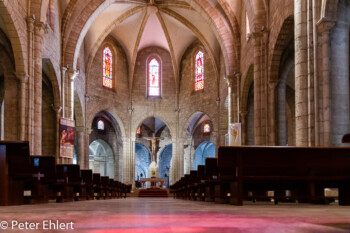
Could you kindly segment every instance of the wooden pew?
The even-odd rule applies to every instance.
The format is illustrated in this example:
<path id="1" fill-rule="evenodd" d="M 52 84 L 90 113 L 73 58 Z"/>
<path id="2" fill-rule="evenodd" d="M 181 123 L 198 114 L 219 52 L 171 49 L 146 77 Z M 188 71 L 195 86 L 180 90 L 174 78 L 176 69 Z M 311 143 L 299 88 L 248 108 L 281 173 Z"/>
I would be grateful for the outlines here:
<path id="1" fill-rule="evenodd" d="M 93 183 L 94 197 L 97 201 L 98 200 L 100 199 L 102 190 L 101 185 L 101 177 L 99 173 L 93 173 Z"/>
<path id="2" fill-rule="evenodd" d="M 263 198 L 267 198 L 266 192 L 270 190 L 274 190 L 274 195 L 270 198 L 274 198 L 276 203 L 291 198 L 301 202 L 320 203 L 325 202 L 324 192 L 324 188 L 339 188 L 339 205 L 350 205 L 350 148 L 322 147 L 323 148 L 307 147 L 243 147 L 220 147 L 218 155 L 219 165 L 219 174 L 218 178 L 222 179 L 229 183 L 229 190 L 223 190 L 225 186 L 221 184 L 221 194 L 229 192 L 230 196 L 229 199 L 231 204 L 242 205 L 243 199 L 248 200 L 252 198 L 260 199 L 259 193 Z M 232 170 L 222 165 L 231 163 Z M 286 196 L 286 190 L 289 190 L 290 196 Z M 227 198 L 221 195 L 216 198 Z"/>
<path id="3" fill-rule="evenodd" d="M 30 178 L 32 175 L 30 169 L 29 144 L 28 142 L 18 142 L 0 141 L 0 205 L 16 205 L 23 204 L 24 188 L 24 180 Z"/>
<path id="4" fill-rule="evenodd" d="M 81 169 L 81 177 L 82 183 L 85 187 L 86 193 L 86 200 L 93 200 L 94 198 L 93 181 L 93 171 L 90 169 Z"/>
<path id="5" fill-rule="evenodd" d="M 206 158 L 205 163 L 205 179 L 204 183 L 205 187 L 205 201 L 210 202 L 214 201 L 215 199 L 215 186 L 218 182 L 218 173 L 217 158 Z"/>
<path id="6" fill-rule="evenodd" d="M 109 178 L 108 176 L 102 176 L 100 177 L 101 181 L 101 197 L 104 199 L 106 199 L 110 197 L 110 193 Z"/>
<path id="7" fill-rule="evenodd" d="M 52 190 L 48 187 L 56 182 L 56 161 L 55 157 L 51 156 L 30 156 L 31 164 L 31 171 L 32 177 L 26 180 L 24 188 L 25 192 L 24 199 L 25 204 L 46 203 L 49 201 L 49 197 L 53 195 Z"/>
<path id="8" fill-rule="evenodd" d="M 57 174 L 56 178 L 56 183 L 52 187 L 55 192 L 56 200 L 58 202 L 65 202 L 69 201 L 78 200 L 83 197 L 86 196 L 86 192 L 81 184 L 80 167 L 79 165 L 69 164 L 60 164 L 56 166 L 56 170 Z"/>

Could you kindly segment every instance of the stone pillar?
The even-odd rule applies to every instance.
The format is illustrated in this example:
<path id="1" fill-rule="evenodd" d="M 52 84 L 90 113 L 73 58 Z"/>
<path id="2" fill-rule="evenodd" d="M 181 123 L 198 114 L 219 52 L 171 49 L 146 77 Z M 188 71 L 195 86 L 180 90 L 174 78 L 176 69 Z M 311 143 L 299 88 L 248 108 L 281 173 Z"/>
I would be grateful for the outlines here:
<path id="1" fill-rule="evenodd" d="M 75 127 L 76 131 L 76 135 L 78 144 L 77 153 L 78 157 L 77 161 L 80 166 L 81 169 L 88 169 L 88 167 L 86 167 L 85 160 L 85 150 L 84 152 L 85 146 L 85 130 L 83 126 L 77 126 Z"/>
<path id="2" fill-rule="evenodd" d="M 41 155 L 42 147 L 42 52 L 43 40 L 44 30 L 46 30 L 46 25 L 42 22 L 35 22 L 35 36 L 34 57 L 35 61 L 34 68 L 34 143 L 34 155 Z"/>
<path id="3" fill-rule="evenodd" d="M 26 85 L 28 81 L 28 75 L 25 73 L 16 73 L 17 78 L 20 80 L 20 95 L 19 106 L 20 124 L 20 128 L 19 137 L 21 141 L 25 141 L 27 137 L 26 136 Z"/>
<path id="4" fill-rule="evenodd" d="M 321 117 L 323 127 L 320 131 L 320 145 L 327 146 L 331 144 L 330 138 L 331 130 L 331 98 L 330 63 L 330 48 L 329 37 L 330 31 L 336 23 L 333 21 L 328 21 L 322 18 L 317 24 L 318 29 L 320 33 L 319 41 L 321 49 L 320 57 L 322 57 L 320 69 L 321 69 L 320 73 L 320 77 L 319 79 L 322 84 L 323 89 L 322 94 L 323 97 L 321 101 L 322 103 L 322 110 L 318 112 L 323 113 Z"/>
<path id="5" fill-rule="evenodd" d="M 134 174 L 132 174 L 132 173 L 134 169 L 133 167 L 135 166 L 133 156 L 134 158 L 135 148 L 135 138 L 133 139 L 127 137 L 123 137 L 122 139 L 123 141 L 123 156 L 124 154 L 123 163 L 124 163 L 123 168 L 123 182 L 127 184 L 133 184 L 134 179 Z"/>
<path id="6" fill-rule="evenodd" d="M 73 120 L 74 118 L 74 80 L 79 73 L 79 71 L 75 71 L 73 72 L 69 72 L 68 86 L 67 89 L 68 89 L 67 94 L 67 98 L 66 102 L 67 106 L 66 111 L 67 109 L 66 117 Z"/>
<path id="7" fill-rule="evenodd" d="M 56 120 L 56 156 L 56 163 L 59 164 L 60 162 L 60 119 L 62 111 L 62 107 L 60 106 L 55 106 Z"/>
<path id="8" fill-rule="evenodd" d="M 65 81 L 66 80 L 65 77 L 67 69 L 67 67 L 61 67 L 61 99 L 62 113 L 62 117 L 65 117 L 65 112 L 66 114 L 65 107 L 66 106 L 65 99 L 66 99 L 65 96 L 65 86 L 66 88 Z"/>
<path id="9" fill-rule="evenodd" d="M 248 112 L 246 111 L 240 111 L 240 115 L 241 129 L 241 134 L 242 138 L 241 139 L 242 145 L 246 145 L 246 116 Z"/>
<path id="10" fill-rule="evenodd" d="M 233 123 L 235 123 L 235 116 L 234 112 L 235 98 L 234 90 L 235 76 L 233 75 L 227 75 L 225 79 L 228 86 L 228 123 L 229 125 Z"/>
<path id="11" fill-rule="evenodd" d="M 28 92 L 27 101 L 26 103 L 28 107 L 28 114 L 26 122 L 28 127 L 28 129 L 26 137 L 29 141 L 30 154 L 34 154 L 34 99 L 34 29 L 35 17 L 34 15 L 31 17 L 27 17 L 26 20 L 27 24 L 28 42 L 28 83 L 27 88 Z"/>
<path id="12" fill-rule="evenodd" d="M 307 1 L 303 0 L 294 0 L 295 37 L 295 93 L 296 115 L 296 146 L 308 146 L 308 74 L 308 65 L 307 60 L 308 54 L 307 31 Z"/>
<path id="13" fill-rule="evenodd" d="M 276 145 L 276 117 L 275 113 L 276 109 L 276 88 L 278 84 L 278 81 L 274 80 L 270 80 L 269 83 L 269 129 L 270 127 L 269 134 L 269 140 L 268 145 Z M 284 100 L 285 102 L 285 97 Z"/>
<path id="14" fill-rule="evenodd" d="M 85 144 L 84 151 L 84 166 L 86 169 L 90 169 L 89 166 L 89 151 L 90 139 L 90 135 L 93 130 L 91 128 L 87 128 L 85 129 L 84 140 L 84 146 Z"/>
<path id="15" fill-rule="evenodd" d="M 186 139 L 182 138 L 178 138 L 177 141 L 177 148 L 179 160 L 179 175 L 181 178 L 184 174 L 184 168 L 185 170 L 184 164 L 185 160 L 184 162 L 184 144 L 186 141 Z M 174 147 L 174 142 L 173 145 Z"/>
<path id="16" fill-rule="evenodd" d="M 253 32 L 254 44 L 254 128 L 255 128 L 254 132 L 255 136 L 254 135 L 256 145 L 266 145 L 268 133 L 267 129 L 268 117 L 268 101 L 267 97 L 268 93 L 267 86 L 267 75 L 266 71 L 267 61 L 266 50 L 267 45 L 268 33 L 263 31 L 259 32 Z"/>

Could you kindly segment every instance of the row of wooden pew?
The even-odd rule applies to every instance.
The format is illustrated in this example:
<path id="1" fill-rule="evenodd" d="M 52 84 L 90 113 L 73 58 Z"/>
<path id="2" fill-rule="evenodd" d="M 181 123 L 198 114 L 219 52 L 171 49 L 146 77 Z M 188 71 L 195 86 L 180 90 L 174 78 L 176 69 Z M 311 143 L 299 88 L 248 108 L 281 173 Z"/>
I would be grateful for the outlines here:
<path id="1" fill-rule="evenodd" d="M 199 165 L 197 170 L 191 171 L 170 187 L 175 198 L 194 200 L 211 201 L 222 203 L 229 203 L 237 205 L 242 205 L 244 201 L 274 201 L 276 204 L 280 202 L 313 203 L 328 203 L 332 201 L 339 201 L 339 205 L 350 205 L 350 148 L 328 147 L 253 147 L 243 146 L 241 147 L 219 147 L 217 158 L 206 158 L 205 165 Z M 338 190 L 338 195 L 325 195 L 325 190 L 332 190 Z"/>
<path id="2" fill-rule="evenodd" d="M 40 203 L 45 203 L 54 200 L 57 202 L 62 202 L 98 199 L 117 198 L 126 197 L 127 192 L 130 192 L 131 186 L 109 178 L 108 176 L 102 176 L 98 173 L 94 173 L 90 170 L 80 169 L 80 165 L 68 164 L 56 164 L 55 157 L 49 156 L 30 156 L 28 142 L 0 142 L 0 205 L 14 205 Z"/>

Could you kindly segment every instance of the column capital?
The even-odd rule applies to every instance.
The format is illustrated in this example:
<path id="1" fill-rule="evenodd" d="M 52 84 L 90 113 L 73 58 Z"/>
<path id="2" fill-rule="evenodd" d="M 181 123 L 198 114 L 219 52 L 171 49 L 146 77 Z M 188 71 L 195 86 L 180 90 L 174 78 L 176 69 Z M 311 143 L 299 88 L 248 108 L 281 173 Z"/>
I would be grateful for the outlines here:
<path id="1" fill-rule="evenodd" d="M 46 23 L 39 21 L 41 22 L 35 22 L 35 34 L 41 36 L 45 35 L 44 34 L 44 33 L 47 34 L 48 32 L 48 25 Z"/>
<path id="2" fill-rule="evenodd" d="M 275 89 L 276 87 L 280 82 L 280 80 L 271 80 L 267 83 L 269 84 L 269 89 Z"/>
<path id="3" fill-rule="evenodd" d="M 26 83 L 28 80 L 29 75 L 25 72 L 15 72 L 15 75 L 21 83 Z"/>
<path id="4" fill-rule="evenodd" d="M 85 127 L 83 126 L 76 126 L 75 128 L 78 133 L 84 133 Z"/>
<path id="5" fill-rule="evenodd" d="M 89 127 L 86 127 L 85 130 L 85 132 L 89 135 L 92 133 L 93 129 Z"/>
<path id="6" fill-rule="evenodd" d="M 27 25 L 27 29 L 29 32 L 33 32 L 34 31 L 35 15 L 33 15 L 31 16 L 26 18 Z"/>
<path id="7" fill-rule="evenodd" d="M 227 75 L 225 76 L 225 80 L 229 88 L 230 86 L 232 88 L 234 84 L 235 78 L 235 74 L 231 75 Z"/>
<path id="8" fill-rule="evenodd" d="M 321 18 L 316 24 L 316 25 L 318 29 L 321 34 L 328 33 L 329 33 L 332 28 L 333 28 L 336 23 L 336 20 L 325 17 Z"/>
<path id="9" fill-rule="evenodd" d="M 70 71 L 68 72 L 69 78 L 70 81 L 73 82 L 75 78 L 76 78 L 79 73 L 79 70 L 72 70 L 74 71 Z"/>
<path id="10" fill-rule="evenodd" d="M 244 118 L 248 112 L 249 111 L 240 111 L 240 113 L 239 113 L 242 119 L 243 118 Z"/>

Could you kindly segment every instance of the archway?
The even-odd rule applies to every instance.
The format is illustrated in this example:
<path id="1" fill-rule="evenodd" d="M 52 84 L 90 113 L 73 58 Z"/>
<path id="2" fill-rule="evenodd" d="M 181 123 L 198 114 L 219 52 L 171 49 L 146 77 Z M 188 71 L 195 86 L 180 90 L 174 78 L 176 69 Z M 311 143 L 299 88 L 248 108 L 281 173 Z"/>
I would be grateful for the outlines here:
<path id="1" fill-rule="evenodd" d="M 186 140 L 184 146 L 184 171 L 187 175 L 191 171 L 189 170 L 196 169 L 195 162 L 195 151 L 201 143 L 206 141 L 211 143 L 215 146 L 216 139 L 215 138 L 213 132 L 214 127 L 211 118 L 206 114 L 199 111 L 192 114 L 189 118 L 186 125 L 187 129 L 186 130 Z M 214 158 L 215 156 L 215 149 L 214 151 Z"/>
<path id="2" fill-rule="evenodd" d="M 193 169 L 196 170 L 198 169 L 198 165 L 204 165 L 205 163 L 205 158 L 210 157 L 215 157 L 215 144 L 211 142 L 205 141 L 198 146 L 194 154 L 194 165 Z"/>
<path id="3" fill-rule="evenodd" d="M 115 177 L 114 166 L 114 160 L 115 160 L 113 151 L 110 145 L 106 142 L 103 140 L 99 139 L 92 142 L 89 147 L 89 168 L 92 169 L 94 173 L 100 173 L 102 177 L 103 176 L 108 176 L 112 179 L 116 178 Z"/>
<path id="4" fill-rule="evenodd" d="M 114 169 L 114 173 L 113 178 L 116 180 L 122 181 L 123 173 L 123 144 L 120 127 L 114 117 L 107 111 L 102 111 L 95 115 L 91 127 L 92 131 L 89 138 L 90 144 L 96 140 L 102 140 L 107 143 L 110 147 L 113 153 L 114 157 L 114 164 L 113 162 Z"/>
<path id="5" fill-rule="evenodd" d="M 135 146 L 135 180 L 139 180 L 141 178 L 148 178 L 149 176 L 148 168 L 151 163 L 151 155 L 149 151 L 144 145 L 140 143 L 136 143 Z"/>
<path id="6" fill-rule="evenodd" d="M 139 178 L 137 173 L 141 174 L 142 170 L 140 166 L 147 170 L 144 177 L 149 178 L 151 174 L 148 174 L 149 169 L 156 169 L 156 177 L 160 178 L 164 178 L 166 173 L 168 176 L 172 157 L 172 139 L 170 131 L 168 125 L 158 118 L 153 117 L 149 117 L 142 122 L 139 126 L 136 133 L 135 156 L 135 177 L 136 181 Z M 144 157 L 143 162 L 140 156 L 140 151 L 141 145 L 143 148 Z M 141 161 L 143 165 L 141 166 Z"/>

